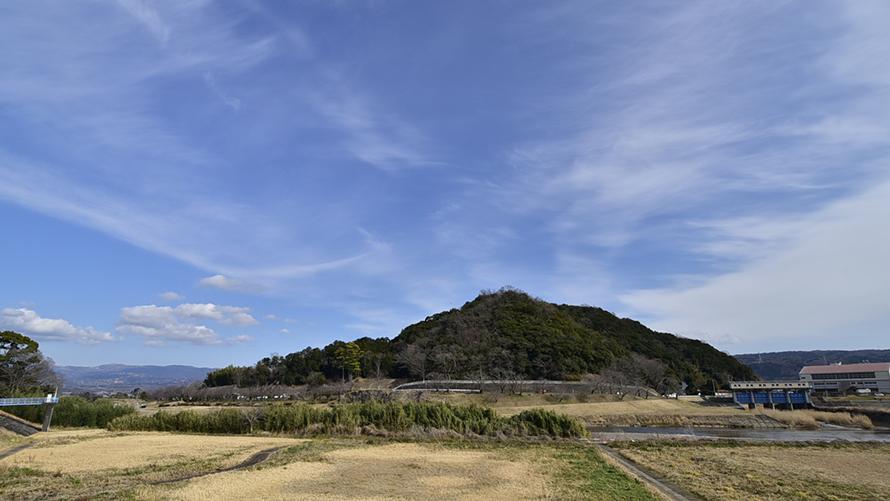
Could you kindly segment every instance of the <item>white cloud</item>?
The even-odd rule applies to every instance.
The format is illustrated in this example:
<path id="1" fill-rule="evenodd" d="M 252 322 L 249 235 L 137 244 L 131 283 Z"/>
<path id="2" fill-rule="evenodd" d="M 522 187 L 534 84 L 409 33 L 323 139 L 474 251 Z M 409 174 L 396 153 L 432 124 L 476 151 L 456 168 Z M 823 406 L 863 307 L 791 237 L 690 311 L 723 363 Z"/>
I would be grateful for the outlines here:
<path id="1" fill-rule="evenodd" d="M 150 323 L 157 319 L 170 320 L 175 318 L 182 319 L 190 319 L 213 320 L 222 324 L 243 326 L 256 324 L 257 320 L 250 314 L 250 308 L 246 307 L 226 306 L 209 303 L 202 304 L 186 303 L 175 307 L 151 305 L 128 307 L 122 309 L 122 319 L 128 323 Z"/>
<path id="2" fill-rule="evenodd" d="M 238 290 L 243 287 L 243 283 L 237 280 L 233 279 L 221 274 L 217 274 L 203 278 L 199 281 L 199 285 L 207 287 L 211 287 L 226 290 Z"/>
<path id="3" fill-rule="evenodd" d="M 118 331 L 141 335 L 156 344 L 165 340 L 189 342 L 200 345 L 219 344 L 221 341 L 216 332 L 200 322 L 208 320 L 227 325 L 246 326 L 256 324 L 256 320 L 249 312 L 249 308 L 217 305 L 211 303 L 203 304 L 185 303 L 175 307 L 150 305 L 127 307 L 122 309 Z"/>
<path id="4" fill-rule="evenodd" d="M 26 308 L 5 308 L 0 313 L 0 322 L 8 328 L 19 330 L 25 334 L 39 340 L 56 341 L 73 341 L 84 344 L 93 344 L 115 340 L 111 333 L 97 330 L 92 327 L 76 327 L 66 320 L 41 317 L 37 312 Z"/>
<path id="5" fill-rule="evenodd" d="M 118 332 L 130 333 L 146 337 L 145 343 L 150 346 L 161 346 L 166 341 L 176 341 L 187 342 L 198 345 L 206 345 L 219 344 L 220 340 L 214 330 L 203 325 L 196 325 L 181 323 L 174 321 L 174 323 L 158 323 L 154 325 L 122 324 L 117 328 Z"/>
<path id="6" fill-rule="evenodd" d="M 286 328 L 281 328 L 279 332 L 283 334 L 290 334 L 291 331 L 290 330 Z"/>
<path id="7" fill-rule="evenodd" d="M 283 20 L 275 10 L 252 5 L 232 10 L 211 2 L 152 2 L 121 0 L 119 5 L 56 4 L 52 9 L 21 5 L 4 8 L 0 40 L 0 57 L 6 70 L 0 73 L 0 107 L 8 108 L 11 121 L 41 136 L 40 152 L 29 150 L 24 141 L 0 145 L 0 199 L 98 230 L 142 248 L 184 261 L 208 273 L 214 273 L 242 283 L 238 290 L 266 292 L 293 279 L 369 263 L 379 249 L 358 234 L 345 235 L 341 228 L 354 226 L 362 214 L 349 214 L 353 201 L 342 204 L 337 222 L 325 218 L 293 218 L 293 213 L 316 213 L 322 208 L 299 197 L 264 196 L 255 200 L 245 185 L 229 186 L 218 173 L 243 167 L 241 162 L 205 142 L 207 127 L 236 140 L 240 151 L 267 151 L 269 144 L 286 139 L 297 155 L 343 153 L 381 166 L 414 164 L 422 161 L 417 131 L 371 98 L 349 90 L 362 87 L 339 77 L 333 91 L 328 79 L 314 77 L 323 72 L 322 64 L 311 59 L 312 44 L 291 19 Z M 228 107 L 258 113 L 234 123 L 212 117 L 217 98 Z M 293 123 L 298 116 L 300 131 L 330 138 L 317 146 L 292 144 Z M 248 182 L 272 187 L 290 184 L 290 171 L 270 172 Z M 318 95 L 337 98 L 345 95 L 343 106 L 325 111 L 308 102 Z M 249 70 L 276 57 L 267 80 L 258 86 Z M 293 64 L 301 76 L 296 83 L 278 71 Z M 48 132 L 38 124 L 53 122 L 62 127 Z M 182 100 L 171 106 L 158 106 L 172 96 Z M 295 86 L 308 87 L 310 92 L 292 92 Z"/>
<path id="8" fill-rule="evenodd" d="M 182 304 L 176 307 L 176 314 L 182 317 L 211 319 L 224 324 L 241 325 L 251 325 L 257 323 L 256 319 L 249 313 L 250 309 L 246 307 L 221 306 L 209 303 L 207 304 Z"/>
<path id="9" fill-rule="evenodd" d="M 165 301 L 171 302 L 180 300 L 182 297 L 181 295 L 173 291 L 167 291 L 160 294 L 159 295 L 160 298 Z"/>

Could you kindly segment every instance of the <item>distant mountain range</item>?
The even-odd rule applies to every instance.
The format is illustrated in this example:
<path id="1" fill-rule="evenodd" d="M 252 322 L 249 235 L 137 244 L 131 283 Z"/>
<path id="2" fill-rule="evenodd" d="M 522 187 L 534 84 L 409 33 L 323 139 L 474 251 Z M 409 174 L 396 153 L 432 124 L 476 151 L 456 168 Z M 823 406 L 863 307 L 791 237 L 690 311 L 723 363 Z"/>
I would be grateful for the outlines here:
<path id="1" fill-rule="evenodd" d="M 129 392 L 136 388 L 148 390 L 169 386 L 182 385 L 187 385 L 197 381 L 202 381 L 213 368 L 197 367 L 182 365 L 157 366 L 153 365 L 138 366 L 134 365 L 110 364 L 94 367 L 70 366 L 55 366 L 55 372 L 63 378 L 63 391 L 67 393 L 85 392 L 102 393 Z"/>
<path id="2" fill-rule="evenodd" d="M 761 379 L 768 380 L 784 379 L 797 380 L 802 367 L 809 365 L 822 365 L 840 362 L 846 364 L 868 362 L 890 362 L 890 350 L 870 349 L 866 350 L 833 350 L 793 351 L 762 353 L 744 354 L 735 355 L 736 359 L 752 368 Z"/>

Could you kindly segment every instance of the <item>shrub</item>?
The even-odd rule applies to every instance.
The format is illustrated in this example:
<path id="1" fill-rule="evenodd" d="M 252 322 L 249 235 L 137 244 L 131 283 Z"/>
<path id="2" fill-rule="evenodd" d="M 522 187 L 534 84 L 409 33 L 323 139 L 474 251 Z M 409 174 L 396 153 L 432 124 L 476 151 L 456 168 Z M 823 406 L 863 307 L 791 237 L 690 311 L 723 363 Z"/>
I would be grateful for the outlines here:
<path id="1" fill-rule="evenodd" d="M 562 414 L 558 414 L 548 410 L 538 408 L 523 411 L 519 414 L 511 418 L 519 428 L 521 428 L 526 435 L 546 435 L 558 437 L 573 437 L 584 436 L 586 431 L 582 424 L 576 419 Z"/>
<path id="2" fill-rule="evenodd" d="M 250 419 L 240 410 L 229 409 L 203 414 L 186 411 L 176 414 L 170 414 L 162 411 L 150 416 L 129 415 L 115 419 L 108 424 L 109 430 L 156 431 L 167 431 L 240 434 L 258 431 L 298 435 L 327 435 L 358 434 L 369 430 L 402 433 L 417 431 L 431 432 L 441 430 L 466 435 L 492 436 L 497 435 L 571 437 L 585 436 L 586 430 L 577 419 L 540 409 L 530 410 L 508 418 L 500 416 L 490 408 L 473 405 L 458 406 L 445 403 L 393 402 L 370 401 L 322 408 L 301 404 L 289 406 L 278 404 L 252 411 Z"/>

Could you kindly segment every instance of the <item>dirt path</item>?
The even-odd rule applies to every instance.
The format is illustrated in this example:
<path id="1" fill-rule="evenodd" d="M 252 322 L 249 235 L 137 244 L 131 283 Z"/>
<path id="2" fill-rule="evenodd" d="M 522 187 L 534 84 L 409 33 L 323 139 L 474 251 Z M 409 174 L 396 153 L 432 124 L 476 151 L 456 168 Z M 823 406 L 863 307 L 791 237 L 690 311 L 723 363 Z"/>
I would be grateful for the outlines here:
<path id="1" fill-rule="evenodd" d="M 265 461 L 273 454 L 287 446 L 281 446 L 262 450 L 252 455 L 244 461 L 236 465 L 209 472 L 196 474 L 154 482 L 151 484 L 157 485 L 173 483 L 225 472 L 239 470 L 252 467 Z"/>
<path id="2" fill-rule="evenodd" d="M 598 450 L 611 459 L 618 463 L 629 472 L 643 482 L 650 486 L 665 498 L 674 501 L 699 501 L 701 498 L 685 491 L 673 484 L 655 475 L 654 473 L 623 456 L 617 451 L 601 444 L 596 445 Z"/>
<path id="3" fill-rule="evenodd" d="M 13 455 L 17 453 L 34 445 L 33 443 L 26 443 L 11 448 L 7 450 L 0 452 L 0 460 Z"/>

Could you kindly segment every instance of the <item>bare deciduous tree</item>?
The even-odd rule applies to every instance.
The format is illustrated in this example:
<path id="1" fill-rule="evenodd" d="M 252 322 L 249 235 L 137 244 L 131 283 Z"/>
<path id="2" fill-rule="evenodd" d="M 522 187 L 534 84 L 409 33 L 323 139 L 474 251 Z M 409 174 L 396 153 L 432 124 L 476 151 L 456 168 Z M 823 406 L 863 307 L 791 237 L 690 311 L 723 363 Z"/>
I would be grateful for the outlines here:
<path id="1" fill-rule="evenodd" d="M 407 346 L 398 356 L 399 363 L 406 367 L 410 373 L 416 377 L 418 376 L 424 381 L 426 380 L 428 367 L 428 355 L 426 349 L 417 343 Z"/>

